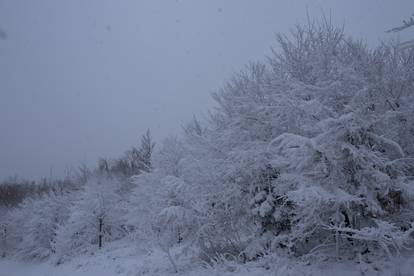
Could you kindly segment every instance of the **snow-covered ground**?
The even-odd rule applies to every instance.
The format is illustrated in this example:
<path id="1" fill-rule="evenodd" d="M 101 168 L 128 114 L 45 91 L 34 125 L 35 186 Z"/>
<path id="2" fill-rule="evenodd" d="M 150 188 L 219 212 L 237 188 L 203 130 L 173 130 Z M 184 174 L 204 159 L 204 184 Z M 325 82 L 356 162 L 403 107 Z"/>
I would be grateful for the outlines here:
<path id="1" fill-rule="evenodd" d="M 325 261 L 318 262 L 304 261 L 295 261 L 280 257 L 269 257 L 263 260 L 242 265 L 230 262 L 217 264 L 213 267 L 202 266 L 200 263 L 185 257 L 175 258 L 179 269 L 178 274 L 173 270 L 165 253 L 159 250 L 146 251 L 124 243 L 115 244 L 90 256 L 82 255 L 57 266 L 56 261 L 52 259 L 42 263 L 28 263 L 13 261 L 5 259 L 0 260 L 0 276 L 108 276 L 117 275 L 124 276 L 155 275 L 159 276 L 168 275 L 203 276 L 265 276 L 270 275 L 279 276 L 372 276 L 376 275 L 387 276 L 414 276 L 414 253 L 406 253 L 404 257 L 399 260 L 385 261 L 377 263 L 368 263 L 359 264 L 354 261 L 346 261 L 337 263 Z"/>
<path id="2" fill-rule="evenodd" d="M 152 267 L 142 264 L 142 261 L 129 259 L 130 260 L 115 261 L 110 264 L 106 263 L 96 263 L 84 265 L 73 263 L 69 263 L 57 266 L 49 262 L 37 264 L 30 264 L 6 260 L 0 261 L 0 276 L 73 276 L 77 275 L 82 276 L 102 276 L 123 275 L 127 276 L 150 275 L 176 275 L 199 276 L 218 275 L 263 276 L 267 275 L 294 276 L 298 275 L 309 276 L 358 276 L 363 275 L 406 276 L 410 276 L 414 275 L 414 262 L 408 262 L 401 268 L 400 275 L 394 267 L 390 267 L 385 271 L 378 271 L 367 267 L 361 271 L 357 266 L 351 267 L 344 264 L 333 266 L 320 267 L 312 266 L 299 268 L 291 265 L 280 266 L 280 269 L 273 270 L 252 266 L 233 266 L 229 265 L 220 267 L 215 269 L 209 269 L 201 268 L 175 273 L 170 269 L 165 269 L 164 265 Z"/>

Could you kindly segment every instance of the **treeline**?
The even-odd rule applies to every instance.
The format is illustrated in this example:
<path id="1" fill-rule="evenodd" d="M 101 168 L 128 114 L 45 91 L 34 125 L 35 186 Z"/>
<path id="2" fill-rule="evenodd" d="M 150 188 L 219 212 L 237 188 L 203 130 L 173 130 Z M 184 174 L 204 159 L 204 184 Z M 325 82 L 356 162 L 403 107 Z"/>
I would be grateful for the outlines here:
<path id="1" fill-rule="evenodd" d="M 114 176 L 125 179 L 143 172 L 148 172 L 152 166 L 150 159 L 155 146 L 149 130 L 142 136 L 140 147 L 133 147 L 124 153 L 124 155 L 118 158 L 110 159 L 100 158 L 95 169 L 90 169 L 85 166 L 81 166 L 77 169 L 74 169 L 63 178 L 61 179 L 43 178 L 39 181 L 20 179 L 17 177 L 12 177 L 0 182 L 0 208 L 13 208 L 19 206 L 26 198 L 40 198 L 51 193 L 62 193 L 66 191 L 75 190 L 87 182 L 87 179 L 94 174 L 98 174 L 110 176 Z"/>
<path id="2" fill-rule="evenodd" d="M 39 198 L 46 194 L 53 193 L 58 193 L 63 191 L 64 189 L 69 188 L 74 186 L 73 180 L 69 179 L 54 179 L 52 180 L 45 178 L 39 181 L 21 180 L 16 177 L 14 178 L 10 178 L 0 183 L 0 208 L 12 208 L 16 207 L 20 204 L 27 198 Z"/>

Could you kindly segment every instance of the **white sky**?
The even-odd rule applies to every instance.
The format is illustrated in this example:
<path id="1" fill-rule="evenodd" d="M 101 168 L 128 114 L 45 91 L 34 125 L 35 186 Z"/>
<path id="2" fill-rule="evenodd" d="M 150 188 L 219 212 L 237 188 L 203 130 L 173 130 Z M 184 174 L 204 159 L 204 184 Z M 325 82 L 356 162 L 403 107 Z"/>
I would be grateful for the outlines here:
<path id="1" fill-rule="evenodd" d="M 136 143 L 143 132 L 149 127 L 158 142 L 167 135 L 179 133 L 181 126 L 194 115 L 202 116 L 213 106 L 210 93 L 220 87 L 232 74 L 243 67 L 248 61 L 263 59 L 275 41 L 275 32 L 287 32 L 294 24 L 306 21 L 306 12 L 318 18 L 323 12 L 340 24 L 345 23 L 348 33 L 373 45 L 392 36 L 383 31 L 399 24 L 414 12 L 414 0 L 339 0 L 335 1 L 287 0 L 203 0 L 137 0 L 133 1 L 73 0 L 69 1 L 47 0 L 0 0 L 0 180 L 15 174 L 27 178 L 37 178 L 49 175 L 51 167 L 55 176 L 61 176 L 65 168 L 82 164 L 93 165 L 100 156 L 115 157 Z M 414 37 L 412 29 L 398 35 L 404 37 Z"/>

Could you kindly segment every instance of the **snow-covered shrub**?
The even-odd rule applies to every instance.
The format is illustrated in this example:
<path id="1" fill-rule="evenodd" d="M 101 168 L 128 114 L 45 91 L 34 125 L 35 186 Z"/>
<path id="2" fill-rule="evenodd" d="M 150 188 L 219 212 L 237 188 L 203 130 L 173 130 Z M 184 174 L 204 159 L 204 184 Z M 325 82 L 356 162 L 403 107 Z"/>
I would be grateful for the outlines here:
<path id="1" fill-rule="evenodd" d="M 156 240 L 156 235 L 153 230 L 153 226 L 157 216 L 160 211 L 167 206 L 166 202 L 164 200 L 164 193 L 162 180 L 163 175 L 157 172 L 150 173 L 145 173 L 132 177 L 131 181 L 134 187 L 133 188 L 126 199 L 128 208 L 124 218 L 127 222 L 129 232 L 133 239 L 150 242 L 148 243 L 153 246 Z"/>
<path id="2" fill-rule="evenodd" d="M 181 206 L 169 206 L 171 207 L 164 208 L 158 215 L 155 222 L 154 229 L 157 233 L 159 240 L 159 242 L 162 248 L 168 248 L 181 243 L 191 235 L 192 229 L 196 229 L 196 221 L 191 211 Z"/>
<path id="3" fill-rule="evenodd" d="M 157 168 L 161 171 L 163 175 L 179 177 L 181 174 L 181 168 L 180 163 L 182 159 L 186 154 L 186 149 L 184 143 L 176 137 L 171 136 L 166 138 L 163 142 L 160 150 L 155 154 L 154 158 L 154 162 Z"/>
<path id="4" fill-rule="evenodd" d="M 162 250 L 166 253 L 175 271 L 177 271 L 177 267 L 174 260 L 170 250 L 175 246 L 182 245 L 180 244 L 187 243 L 187 245 L 189 240 L 194 234 L 194 232 L 197 228 L 197 222 L 193 213 L 189 210 L 181 206 L 171 206 L 166 208 L 165 208 L 159 213 L 153 226 L 153 230 L 156 232 L 158 244 Z"/>
<path id="5" fill-rule="evenodd" d="M 165 176 L 164 170 L 138 175 L 132 178 L 132 182 L 134 186 L 128 198 L 128 211 L 125 217 L 131 237 L 137 242 L 144 244 L 148 247 L 160 247 L 167 255 L 175 270 L 177 270 L 175 262 L 170 250 L 176 246 L 188 246 L 194 238 L 195 233 L 197 229 L 197 221 L 194 211 L 190 209 L 191 203 L 188 188 L 188 184 L 174 176 Z M 171 164 L 167 158 L 166 163 L 167 165 L 167 172 Z"/>
<path id="6" fill-rule="evenodd" d="M 189 229 L 195 227 L 194 222 L 190 217 L 191 200 L 189 200 L 188 185 L 178 178 L 173 176 L 165 176 L 157 171 L 152 173 L 142 174 L 134 177 L 132 181 L 135 186 L 128 198 L 128 212 L 125 217 L 132 232 L 136 239 L 151 241 L 160 244 L 171 244 L 167 246 L 162 247 L 170 247 L 183 241 L 190 231 Z"/>

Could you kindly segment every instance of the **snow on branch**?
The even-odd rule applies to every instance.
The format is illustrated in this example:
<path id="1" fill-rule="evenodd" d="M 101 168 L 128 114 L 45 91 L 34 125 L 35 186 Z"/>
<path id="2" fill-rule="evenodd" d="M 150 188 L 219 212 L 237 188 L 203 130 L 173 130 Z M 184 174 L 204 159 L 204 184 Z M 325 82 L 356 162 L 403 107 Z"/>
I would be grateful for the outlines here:
<path id="1" fill-rule="evenodd" d="M 403 249 L 407 249 L 407 245 L 410 239 L 410 236 L 413 231 L 413 223 L 409 230 L 404 233 L 395 224 L 384 221 L 378 220 L 374 220 L 378 227 L 365 227 L 361 229 L 355 229 L 348 227 L 326 226 L 326 229 L 341 233 L 345 237 L 349 239 L 359 240 L 364 241 L 375 242 L 391 257 L 390 249 L 393 249 L 398 252 Z"/>
<path id="2" fill-rule="evenodd" d="M 403 25 L 396 27 L 395 27 L 391 29 L 386 31 L 387 32 L 399 32 L 410 27 L 414 26 L 414 14 L 407 20 L 403 20 Z"/>

